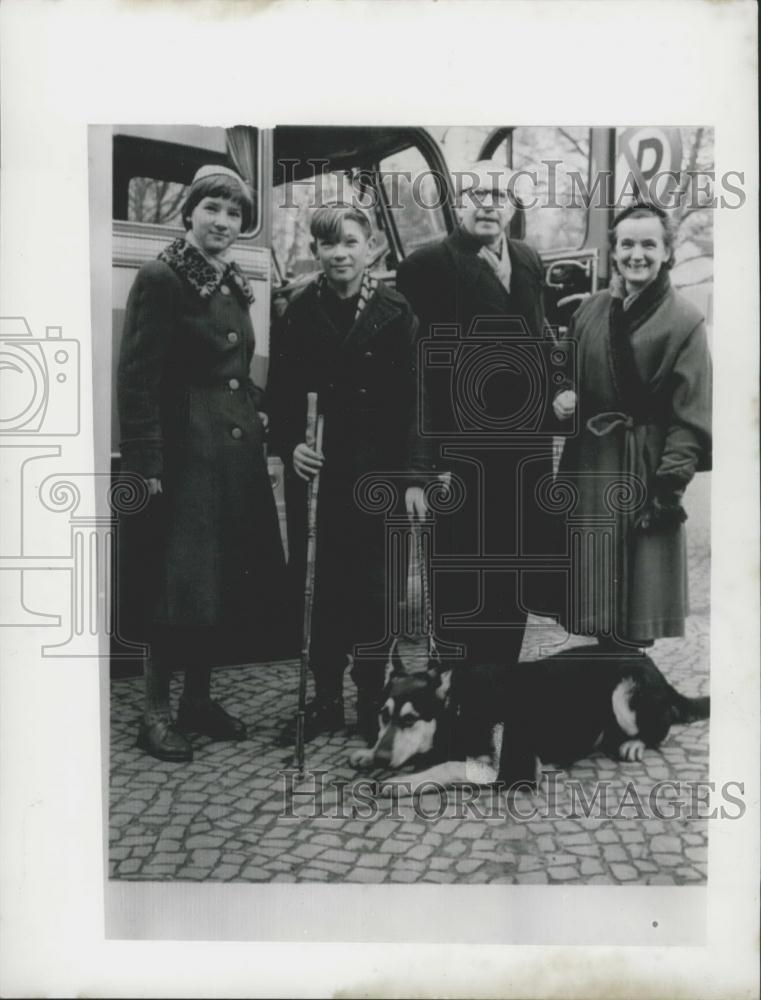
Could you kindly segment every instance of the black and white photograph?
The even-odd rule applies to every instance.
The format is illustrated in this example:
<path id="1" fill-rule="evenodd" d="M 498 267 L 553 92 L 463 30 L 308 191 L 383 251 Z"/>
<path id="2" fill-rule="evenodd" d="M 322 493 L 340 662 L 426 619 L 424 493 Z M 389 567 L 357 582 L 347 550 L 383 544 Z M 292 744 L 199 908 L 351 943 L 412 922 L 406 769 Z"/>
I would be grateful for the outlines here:
<path id="1" fill-rule="evenodd" d="M 523 24 L 539 50 L 547 4 L 426 4 L 361 4 L 207 5 L 195 25 L 170 4 L 148 12 L 115 11 L 95 24 L 146 46 L 130 89 L 94 46 L 85 48 L 114 97 L 79 86 L 56 129 L 75 138 L 42 236 L 6 256 L 2 310 L 3 645 L 9 655 L 3 747 L 32 741 L 28 790 L 15 760 L 9 802 L 31 818 L 3 834 L 12 854 L 27 858 L 6 883 L 20 896 L 37 822 L 63 823 L 55 913 L 86 896 L 98 957 L 90 979 L 104 995 L 435 995 L 609 996 L 624 969 L 633 996 L 676 995 L 680 956 L 695 953 L 716 972 L 690 981 L 691 995 L 752 997 L 752 931 L 758 824 L 757 453 L 758 282 L 756 125 L 738 104 L 721 119 L 716 101 L 678 100 L 666 80 L 637 102 L 624 90 L 665 53 L 623 43 L 647 3 L 570 4 L 584 20 L 600 9 L 622 76 L 611 79 L 612 53 L 568 76 L 581 100 L 566 103 L 557 59 L 545 81 L 508 68 L 514 99 L 500 98 L 467 39 Z M 5 169 L 5 247 L 23 223 L 20 149 L 42 149 L 16 112 L 4 129 L 13 170 Z M 561 985 L 532 974 L 530 952 L 587 955 L 605 945 L 612 961 Z M 462 34 L 428 32 L 406 108 L 391 67 L 416 51 L 402 25 L 430 26 L 434 16 Z M 181 65 L 199 99 L 174 95 L 147 24 L 178 31 L 167 68 Z M 225 945 L 259 948 L 212 985 L 200 951 Z M 102 961 L 151 945 L 162 952 L 105 984 Z M 70 22 L 33 2 L 37 24 L 69 34 L 87 5 L 65 2 Z M 363 12 L 378 30 L 373 58 L 343 30 Z M 380 974 L 384 946 L 393 965 L 414 944 L 427 957 L 414 971 Z M 239 30 L 263 57 L 246 100 Z M 35 693 L 52 707 L 24 730 L 12 708 Z M 50 307 L 26 289 L 24 263 L 51 276 Z M 498 946 L 513 972 L 477 968 L 483 946 Z M 280 64 L 253 39 L 279 39 L 294 58 Z M 338 38 L 295 29 L 332 15 Z M 310 982 L 299 947 L 322 948 Z M 341 944 L 352 967 L 339 972 L 328 948 Z M 25 164 L 38 197 L 50 173 Z M 758 51 L 724 26 L 746 60 Z M 670 17 L 705 6 L 666 2 Z M 38 775 L 59 788 L 31 797 Z M 437 44 L 453 80 L 435 74 Z M 726 7 L 748 28 L 748 4 Z M 660 994 L 648 955 L 663 961 Z M 546 52 L 565 51 L 556 25 Z M 6 23 L 24 37 L 16 3 Z M 33 982 L 17 959 L 13 984 Z"/>
<path id="2" fill-rule="evenodd" d="M 113 267 L 112 426 L 118 549 L 111 688 L 110 873 L 113 879 L 392 883 L 701 885 L 706 879 L 710 612 L 711 333 L 713 290 L 713 130 L 708 127 L 275 127 L 113 126 L 112 151 Z M 726 787 L 723 808 L 738 811 L 738 788 Z"/>

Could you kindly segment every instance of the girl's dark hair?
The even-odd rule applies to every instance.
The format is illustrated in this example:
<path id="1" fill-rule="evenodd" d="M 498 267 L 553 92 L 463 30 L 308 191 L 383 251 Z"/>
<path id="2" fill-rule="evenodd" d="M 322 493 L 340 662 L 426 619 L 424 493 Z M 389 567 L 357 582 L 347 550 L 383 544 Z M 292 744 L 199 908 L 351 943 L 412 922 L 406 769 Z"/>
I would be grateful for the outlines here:
<path id="1" fill-rule="evenodd" d="M 242 214 L 242 232 L 250 230 L 253 219 L 253 200 L 247 189 L 230 177 L 223 175 L 211 175 L 202 178 L 192 184 L 182 208 L 181 214 L 183 223 L 186 230 L 191 229 L 191 217 L 195 207 L 206 197 L 229 199 L 240 206 Z"/>
<path id="2" fill-rule="evenodd" d="M 658 206 L 645 202 L 635 202 L 624 209 L 616 216 L 608 233 L 609 248 L 612 255 L 616 245 L 616 231 L 619 224 L 627 218 L 640 218 L 655 217 L 662 223 L 664 245 L 668 253 L 668 258 L 661 264 L 662 268 L 668 270 L 672 268 L 674 264 L 675 231 L 670 218 L 666 212 Z"/>
<path id="3" fill-rule="evenodd" d="M 372 234 L 371 223 L 363 210 L 348 203 L 337 203 L 319 207 L 314 212 L 311 219 L 310 230 L 313 240 L 319 240 L 329 243 L 334 243 L 340 241 L 344 222 L 353 221 L 359 225 L 368 240 Z"/>

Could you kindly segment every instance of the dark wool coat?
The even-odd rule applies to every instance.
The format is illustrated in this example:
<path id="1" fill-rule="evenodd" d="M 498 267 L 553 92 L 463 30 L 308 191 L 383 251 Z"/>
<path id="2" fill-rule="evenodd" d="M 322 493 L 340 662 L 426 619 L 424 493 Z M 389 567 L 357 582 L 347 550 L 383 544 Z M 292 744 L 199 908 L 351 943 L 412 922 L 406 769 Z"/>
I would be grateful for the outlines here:
<path id="1" fill-rule="evenodd" d="M 442 241 L 416 251 L 399 266 L 396 286 L 409 299 L 419 319 L 424 338 L 432 335 L 436 325 L 456 325 L 463 348 L 453 366 L 467 359 L 480 334 L 500 334 L 494 341 L 484 340 L 483 364 L 474 366 L 477 374 L 489 376 L 466 387 L 456 379 L 444 380 L 439 370 L 426 369 L 427 404 L 438 450 L 437 468 L 454 472 L 465 484 L 464 504 L 456 513 L 437 517 L 434 553 L 460 555 L 485 568 L 489 558 L 522 560 L 522 569 L 528 569 L 532 557 L 552 555 L 559 546 L 557 520 L 541 509 L 535 495 L 541 483 L 551 482 L 553 417 L 548 418 L 550 387 L 544 376 L 537 383 L 527 376 L 521 360 L 521 342 L 535 344 L 544 339 L 543 268 L 538 254 L 524 242 L 507 241 L 512 271 L 509 294 L 488 263 L 479 256 L 480 244 L 461 228 Z M 545 574 L 502 569 L 480 576 L 475 571 L 438 574 L 438 612 L 472 617 L 470 622 L 439 630 L 442 637 L 468 644 L 472 659 L 496 659 L 503 663 L 518 656 L 528 606 L 540 611 L 555 601 L 544 600 Z M 465 430 L 452 419 L 453 404 L 475 402 L 484 418 L 481 427 L 488 428 L 492 420 L 506 420 L 526 406 L 544 414 L 529 430 L 508 430 L 497 436 L 480 432 L 478 418 Z"/>
<path id="2" fill-rule="evenodd" d="M 688 612 L 685 535 L 682 523 L 641 531 L 634 524 L 653 497 L 676 502 L 696 472 L 711 468 L 711 365 L 703 319 L 698 310 L 671 288 L 666 270 L 658 277 L 624 313 L 619 299 L 606 290 L 593 296 L 576 312 L 567 335 L 577 342 L 580 433 L 567 442 L 561 459 L 560 480 L 570 483 L 576 498 L 569 515 L 584 541 L 573 546 L 572 605 L 566 617 L 568 628 L 579 634 L 614 634 L 621 639 L 648 639 L 684 635 L 684 619 Z"/>
<path id="3" fill-rule="evenodd" d="M 263 449 L 264 429 L 256 407 L 259 393 L 248 376 L 255 341 L 247 302 L 233 276 L 203 296 L 191 272 L 182 273 L 159 259 L 140 268 L 128 299 L 118 373 L 118 399 L 122 438 L 123 470 L 162 480 L 163 493 L 151 499 L 147 514 L 126 525 L 128 540 L 145 555 L 147 571 L 139 584 L 149 592 L 147 614 L 152 623 L 175 626 L 217 626 L 252 630 L 268 620 L 277 606 L 284 566 L 275 505 Z M 183 253 L 200 268 L 204 259 L 192 247 Z"/>
<path id="4" fill-rule="evenodd" d="M 416 479 L 395 477 L 402 496 L 406 485 L 424 482 L 425 454 L 417 438 L 417 380 L 415 353 L 418 324 L 404 297 L 380 283 L 345 337 L 339 334 L 323 305 L 317 283 L 312 283 L 294 298 L 272 336 L 272 361 L 266 406 L 270 417 L 270 445 L 283 459 L 286 475 L 291 603 L 298 618 L 303 601 L 306 533 L 306 486 L 292 470 L 293 448 L 305 440 L 307 392 L 317 392 L 324 423 L 323 451 L 325 458 L 319 485 L 315 603 L 313 617 L 313 667 L 318 670 L 332 666 L 318 662 L 323 657 L 339 658 L 356 642 L 383 640 L 386 587 L 384 545 L 385 527 L 383 514 L 370 514 L 357 504 L 353 490 L 358 479 L 367 473 L 408 474 L 414 469 L 420 474 Z"/>

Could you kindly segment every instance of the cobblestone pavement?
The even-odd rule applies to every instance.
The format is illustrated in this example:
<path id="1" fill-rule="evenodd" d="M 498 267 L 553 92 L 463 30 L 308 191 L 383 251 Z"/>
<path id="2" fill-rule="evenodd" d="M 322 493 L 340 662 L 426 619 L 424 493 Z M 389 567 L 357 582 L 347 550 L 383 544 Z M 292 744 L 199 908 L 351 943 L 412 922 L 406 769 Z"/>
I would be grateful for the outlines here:
<path id="1" fill-rule="evenodd" d="M 415 808 L 411 800 L 386 801 L 370 796 L 347 761 L 350 751 L 364 744 L 348 731 L 318 738 L 308 745 L 306 781 L 296 788 L 307 793 L 287 800 L 286 789 L 294 780 L 290 753 L 274 743 L 282 722 L 295 712 L 298 663 L 291 661 L 225 669 L 215 672 L 213 694 L 249 724 L 251 736 L 241 744 L 215 743 L 196 738 L 194 762 L 181 766 L 152 760 L 134 747 L 143 689 L 140 678 L 113 681 L 111 703 L 110 862 L 112 878 L 161 880 L 410 882 L 445 883 L 636 884 L 667 885 L 700 884 L 706 880 L 707 831 L 705 818 L 679 818 L 666 789 L 656 799 L 664 818 L 654 815 L 648 796 L 659 781 L 681 782 L 681 792 L 671 789 L 671 799 L 689 800 L 692 783 L 708 779 L 708 722 L 673 727 L 659 751 L 646 751 L 643 762 L 623 763 L 597 753 L 556 775 L 539 796 L 485 792 L 472 802 L 472 789 L 422 797 Z M 656 642 L 652 655 L 671 683 L 688 696 L 708 693 L 708 528 L 698 521 L 689 536 L 692 613 L 685 639 Z M 521 656 L 533 659 L 565 638 L 557 627 L 532 619 Z M 577 798 L 575 816 L 569 780 L 591 801 L 596 784 L 607 783 L 608 817 L 595 810 L 587 817 Z M 346 682 L 347 718 L 353 720 L 353 684 Z M 312 793 L 318 780 L 313 772 L 322 772 L 322 809 Z"/>

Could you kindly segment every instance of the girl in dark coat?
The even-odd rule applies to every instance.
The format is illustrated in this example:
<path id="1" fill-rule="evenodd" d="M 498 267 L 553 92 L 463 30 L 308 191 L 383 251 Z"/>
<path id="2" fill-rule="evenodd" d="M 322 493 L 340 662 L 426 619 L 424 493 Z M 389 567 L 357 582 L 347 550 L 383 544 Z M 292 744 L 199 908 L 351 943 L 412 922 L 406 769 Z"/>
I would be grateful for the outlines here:
<path id="1" fill-rule="evenodd" d="M 248 376 L 255 338 L 248 310 L 254 296 L 241 270 L 224 255 L 252 215 L 252 200 L 241 178 L 222 166 L 201 167 L 193 181 L 182 215 L 187 232 L 140 269 L 128 298 L 118 375 L 118 391 L 123 469 L 146 479 L 151 497 L 147 520 L 153 530 L 151 571 L 146 580 L 151 653 L 145 664 L 146 702 L 137 745 L 162 760 L 190 760 L 193 748 L 182 732 L 200 732 L 218 739 L 243 739 L 246 727 L 209 697 L 212 660 L 246 659 L 246 643 L 257 624 L 267 622 L 276 605 L 284 567 L 276 511 L 264 453 L 264 425 L 259 410 L 261 391 Z M 169 708 L 169 682 L 173 667 L 185 667 L 185 688 L 175 728 Z M 140 534 L 140 521 L 126 529 Z"/>
<path id="2" fill-rule="evenodd" d="M 577 341 L 578 384 L 564 389 L 554 400 L 556 417 L 566 420 L 578 405 L 580 434 L 566 442 L 559 475 L 574 488 L 573 518 L 582 536 L 572 545 L 573 559 L 571 592 L 564 625 L 575 634 L 596 635 L 602 643 L 643 647 L 660 637 L 683 635 L 688 606 L 686 549 L 681 498 L 694 473 L 711 467 L 711 365 L 704 322 L 697 309 L 672 289 L 668 273 L 673 261 L 673 238 L 665 212 L 642 204 L 628 207 L 616 218 L 610 237 L 615 275 L 610 288 L 591 297 L 575 314 L 568 335 Z"/>

